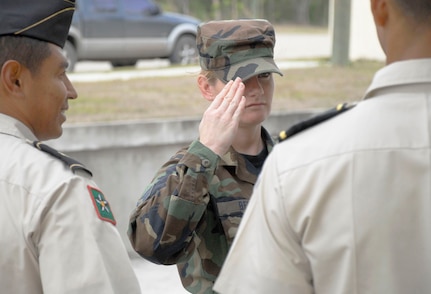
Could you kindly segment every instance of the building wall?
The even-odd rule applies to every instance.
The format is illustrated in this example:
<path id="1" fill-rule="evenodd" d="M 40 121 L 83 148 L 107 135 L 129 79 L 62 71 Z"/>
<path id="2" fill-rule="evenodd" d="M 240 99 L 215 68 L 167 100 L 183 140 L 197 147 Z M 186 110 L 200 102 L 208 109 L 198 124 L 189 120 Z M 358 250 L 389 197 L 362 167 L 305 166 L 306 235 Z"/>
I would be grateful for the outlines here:
<path id="1" fill-rule="evenodd" d="M 370 0 L 351 0 L 351 24 L 350 47 L 350 56 L 351 60 L 366 59 L 379 60 L 384 61 L 385 57 L 384 53 L 380 46 L 377 35 L 370 7 Z"/>

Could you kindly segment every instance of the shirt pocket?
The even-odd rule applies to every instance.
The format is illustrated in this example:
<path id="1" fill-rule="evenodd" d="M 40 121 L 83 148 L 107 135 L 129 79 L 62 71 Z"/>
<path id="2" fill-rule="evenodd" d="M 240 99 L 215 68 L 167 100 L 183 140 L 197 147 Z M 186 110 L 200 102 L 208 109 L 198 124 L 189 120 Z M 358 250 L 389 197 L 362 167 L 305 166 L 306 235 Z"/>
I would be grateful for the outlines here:
<path id="1" fill-rule="evenodd" d="M 222 226 L 229 246 L 231 245 L 237 231 L 247 205 L 249 201 L 248 199 L 242 199 L 234 198 L 235 199 L 218 198 L 216 204 L 218 217 L 220 221 Z"/>

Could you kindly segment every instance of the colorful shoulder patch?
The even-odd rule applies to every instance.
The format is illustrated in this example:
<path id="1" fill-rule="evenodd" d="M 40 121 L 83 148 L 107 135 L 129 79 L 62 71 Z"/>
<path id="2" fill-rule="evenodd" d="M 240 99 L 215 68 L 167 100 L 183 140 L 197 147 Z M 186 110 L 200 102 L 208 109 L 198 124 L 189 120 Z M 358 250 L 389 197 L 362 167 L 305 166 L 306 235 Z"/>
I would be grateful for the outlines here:
<path id="1" fill-rule="evenodd" d="M 89 191 L 92 201 L 98 216 L 101 220 L 109 222 L 115 225 L 116 225 L 116 221 L 113 214 L 109 204 L 102 192 L 96 188 L 93 187 L 89 185 L 87 187 Z"/>

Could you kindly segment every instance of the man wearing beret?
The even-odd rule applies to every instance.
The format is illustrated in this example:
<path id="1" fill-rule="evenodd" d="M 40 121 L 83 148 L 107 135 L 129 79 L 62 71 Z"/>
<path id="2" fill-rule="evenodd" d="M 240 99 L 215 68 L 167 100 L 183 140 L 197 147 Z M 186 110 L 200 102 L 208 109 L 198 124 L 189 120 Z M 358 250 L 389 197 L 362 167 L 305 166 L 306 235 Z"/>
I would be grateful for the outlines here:
<path id="1" fill-rule="evenodd" d="M 273 59 L 275 36 L 274 28 L 268 21 L 259 19 L 226 20 L 203 23 L 198 27 L 197 46 L 200 56 L 201 71 L 197 79 L 200 94 L 211 103 L 203 115 L 199 128 L 199 137 L 187 147 L 180 150 L 158 171 L 154 179 L 146 189 L 130 219 L 129 236 L 133 247 L 143 257 L 157 264 L 177 264 L 183 286 L 191 293 L 213 293 L 212 287 L 226 256 L 252 192 L 253 187 L 265 159 L 273 147 L 274 143 L 262 124 L 270 113 L 274 89 L 273 73 L 281 74 Z"/>
<path id="2" fill-rule="evenodd" d="M 66 74 L 67 62 L 62 52 L 75 6 L 74 0 L 2 0 L 0 6 L 0 232 L 0 269 L 0 288 L 2 293 L 24 294 L 95 293 L 140 293 L 139 284 L 134 273 L 124 245 L 117 230 L 114 214 L 103 193 L 91 179 L 91 172 L 78 162 L 39 142 L 61 136 L 69 99 L 77 99 L 77 94 Z"/>

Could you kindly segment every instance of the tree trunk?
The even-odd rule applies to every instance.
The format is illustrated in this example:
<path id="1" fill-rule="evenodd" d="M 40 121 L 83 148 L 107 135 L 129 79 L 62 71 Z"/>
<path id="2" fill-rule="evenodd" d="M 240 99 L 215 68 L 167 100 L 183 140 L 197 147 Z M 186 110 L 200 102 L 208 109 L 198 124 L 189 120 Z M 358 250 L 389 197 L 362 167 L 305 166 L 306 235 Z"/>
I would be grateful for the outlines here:
<path id="1" fill-rule="evenodd" d="M 190 11 L 189 0 L 182 0 L 182 10 L 183 12 L 181 13 L 189 15 L 190 13 Z"/>
<path id="2" fill-rule="evenodd" d="M 214 13 L 214 19 L 216 20 L 220 20 L 221 18 L 221 1 L 219 0 L 212 0 L 212 4 Z"/>
<path id="3" fill-rule="evenodd" d="M 231 18 L 234 19 L 238 19 L 238 4 L 237 0 L 231 0 Z"/>
<path id="4" fill-rule="evenodd" d="M 309 11 L 310 9 L 310 0 L 296 0 L 296 15 L 297 23 L 303 25 L 309 25 L 310 23 Z"/>

